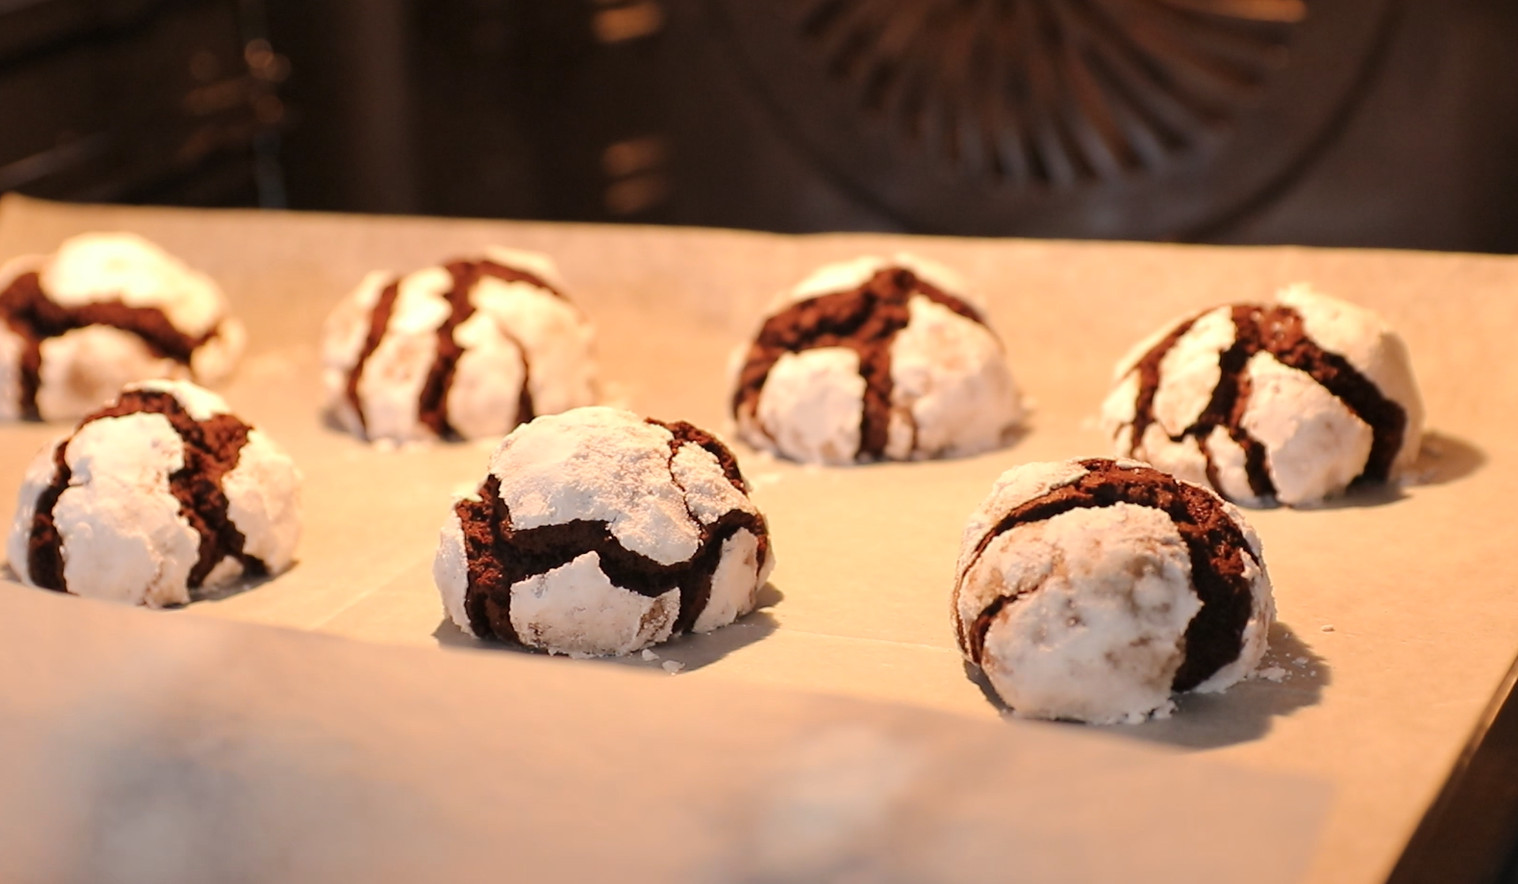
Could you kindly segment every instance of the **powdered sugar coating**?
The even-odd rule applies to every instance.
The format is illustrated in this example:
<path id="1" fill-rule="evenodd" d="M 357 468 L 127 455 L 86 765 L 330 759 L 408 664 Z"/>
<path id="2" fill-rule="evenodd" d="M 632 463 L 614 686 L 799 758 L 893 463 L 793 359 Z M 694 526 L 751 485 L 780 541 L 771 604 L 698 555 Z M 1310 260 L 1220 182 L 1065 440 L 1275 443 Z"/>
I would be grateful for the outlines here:
<path id="1" fill-rule="evenodd" d="M 466 260 L 420 269 L 397 279 L 381 271 L 371 274 L 329 314 L 322 333 L 323 374 L 330 412 L 346 430 L 367 438 L 402 442 L 449 437 L 469 439 L 498 436 L 538 414 L 554 413 L 594 402 L 596 394 L 592 325 L 564 295 L 551 261 L 546 256 L 492 247 L 482 260 Z"/>
<path id="2" fill-rule="evenodd" d="M 183 371 L 172 359 L 155 357 L 135 334 L 106 326 L 87 326 L 44 340 L 39 344 L 42 358 L 39 371 L 40 383 L 36 395 L 37 408 L 41 414 L 51 416 L 76 415 L 101 404 L 128 383 L 145 377 L 172 376 Z"/>
<path id="3" fill-rule="evenodd" d="M 1258 539 L 1237 510 L 1203 489 L 1193 488 L 1185 527 L 1172 513 L 1114 485 L 1110 495 L 1057 497 L 1055 491 L 1114 474 L 1159 490 L 1154 500 L 1173 501 L 1175 481 L 1131 461 L 1071 461 L 1025 465 L 1005 473 L 970 519 L 963 538 L 953 598 L 957 634 L 968 661 L 980 667 L 992 687 L 1017 715 L 1103 723 L 1134 722 L 1169 713 L 1179 673 L 1188 659 L 1190 629 L 1205 605 L 1192 562 L 1234 561 L 1241 567 L 1233 585 L 1247 587 L 1247 614 L 1220 663 L 1192 682 L 1193 691 L 1220 691 L 1244 677 L 1262 657 L 1275 611 Z M 1198 536 L 1219 537 L 1215 528 L 1197 535 L 1188 522 L 1198 512 L 1231 528 L 1242 543 L 1234 549 L 1196 549 Z M 1213 630 L 1190 641 L 1220 641 Z"/>
<path id="4" fill-rule="evenodd" d="M 1007 531 L 996 538 L 964 578 L 960 610 L 973 618 L 997 595 L 1026 596 L 993 623 L 985 636 L 983 669 L 1000 697 L 1021 715 L 1039 718 L 1065 718 L 1098 723 L 1138 720 L 1170 704 L 1171 683 L 1182 662 L 1181 637 L 1201 604 L 1190 585 L 1190 565 L 1185 545 L 1168 516 L 1157 510 L 1121 503 L 1099 509 L 1079 509 Z"/>
<path id="5" fill-rule="evenodd" d="M 438 352 L 436 332 L 452 311 L 444 296 L 452 284 L 452 278 L 443 268 L 431 267 L 408 274 L 397 281 L 397 293 L 392 313 L 375 350 L 370 354 L 366 369 L 357 381 L 357 398 L 361 404 L 363 420 L 347 398 L 347 372 L 353 365 L 335 366 L 323 353 L 329 379 L 336 367 L 342 386 L 335 386 L 329 381 L 328 394 L 345 428 L 372 439 L 403 441 L 425 437 L 427 433 L 419 421 L 421 392 Z M 383 279 L 370 279 L 365 284 L 383 284 Z M 362 314 L 363 327 L 367 327 L 369 317 Z"/>
<path id="6" fill-rule="evenodd" d="M 489 472 L 501 481 L 500 497 L 511 510 L 513 525 L 522 530 L 562 522 L 567 518 L 605 521 L 611 534 L 627 549 L 666 565 L 690 559 L 700 542 L 699 524 L 689 517 L 682 488 L 673 481 L 668 431 L 613 408 L 593 407 L 534 421 L 531 432 L 514 433 L 504 440 L 491 459 Z"/>
<path id="7" fill-rule="evenodd" d="M 24 473 L 11 526 L 7 534 L 6 545 L 7 564 L 21 582 L 32 583 L 28 565 L 29 541 L 40 495 L 51 483 L 55 474 L 55 469 L 52 452 L 67 441 L 69 435 L 65 434 L 50 442 L 28 465 Z"/>
<path id="8" fill-rule="evenodd" d="M 858 355 L 844 347 L 826 347 L 782 355 L 771 370 L 752 413 L 739 412 L 737 425 L 741 436 L 755 446 L 780 452 L 799 461 L 837 465 L 853 463 L 860 449 L 860 426 L 866 382 L 860 375 Z"/>
<path id="9" fill-rule="evenodd" d="M 571 655 L 623 655 L 668 639 L 679 609 L 679 592 L 676 588 L 652 598 L 626 591 L 614 585 L 601 569 L 597 552 L 587 552 L 566 564 L 518 582 L 511 587 L 511 621 L 517 635 L 526 645 Z"/>
<path id="10" fill-rule="evenodd" d="M 710 631 L 752 610 L 773 566 L 765 523 L 735 471 L 712 450 L 721 444 L 690 425 L 663 425 L 615 408 L 587 407 L 538 418 L 510 433 L 491 458 L 488 477 L 480 491 L 456 504 L 442 530 L 433 574 L 449 617 L 469 634 L 491 636 L 553 653 L 622 655 L 688 630 Z"/>
<path id="11" fill-rule="evenodd" d="M 222 478 L 222 487 L 228 499 L 228 517 L 245 537 L 243 552 L 262 561 L 271 575 L 281 573 L 292 565 L 301 530 L 301 475 L 287 454 L 260 429 L 251 428 L 235 468 Z M 208 585 L 219 583 L 208 578 Z M 228 566 L 236 560 L 226 559 Z"/>
<path id="12" fill-rule="evenodd" d="M 440 531 L 438 548 L 435 555 L 432 571 L 435 586 L 439 591 L 445 612 L 449 619 L 468 635 L 475 636 L 466 607 L 466 602 L 469 586 L 469 561 L 467 548 L 460 517 L 455 506 L 450 512 Z M 480 502 L 480 494 L 470 494 L 463 499 L 468 502 Z"/>
<path id="13" fill-rule="evenodd" d="M 692 632 L 705 633 L 732 622 L 756 607 L 758 589 L 762 587 L 773 567 L 773 555 L 768 552 L 767 542 L 750 530 L 741 528 L 722 543 L 708 601 L 693 623 Z"/>
<path id="14" fill-rule="evenodd" d="M 188 601 L 187 575 L 196 558 L 200 536 L 179 514 L 180 502 L 168 491 L 168 475 L 184 467 L 183 441 L 168 421 L 159 415 L 137 414 L 97 421 L 80 428 L 65 448 L 65 461 L 73 474 L 69 487 L 59 496 L 54 515 L 63 543 L 65 580 L 77 594 L 155 607 Z"/>
<path id="15" fill-rule="evenodd" d="M 336 304 L 326 318 L 322 331 L 321 346 L 324 384 L 330 400 L 338 397 L 347 384 L 347 374 L 362 355 L 370 328 L 369 317 L 376 307 L 382 293 L 391 280 L 391 275 L 385 271 L 376 270 L 368 273 L 350 293 Z M 358 419 L 346 402 L 334 402 L 335 416 L 347 425 L 351 420 L 353 428 L 358 426 Z"/>
<path id="16" fill-rule="evenodd" d="M 224 317 L 219 289 L 209 277 L 192 270 L 144 238 L 128 233 L 102 233 L 77 236 L 62 242 L 54 256 L 40 269 L 42 285 L 56 303 L 66 306 L 79 306 L 100 300 L 103 294 L 116 297 L 129 307 L 152 307 L 162 310 L 176 327 L 191 337 L 209 333 Z"/>
<path id="17" fill-rule="evenodd" d="M 21 337 L 12 331 L 5 322 L 0 322 L 0 419 L 5 421 L 18 419 L 21 415 L 22 384 L 20 366 L 25 344 Z M 0 279 L 0 288 L 5 283 Z"/>
<path id="18" fill-rule="evenodd" d="M 115 414 L 113 408 L 87 419 L 73 433 L 39 453 L 27 470 L 7 544 L 8 562 L 23 582 L 92 597 L 155 607 L 187 603 L 196 584 L 191 575 L 203 557 L 204 530 L 190 519 L 186 501 L 175 493 L 174 486 L 201 487 L 195 482 L 214 482 L 226 497 L 225 517 L 244 540 L 239 550 L 219 553 L 198 586 L 213 587 L 237 579 L 254 558 L 260 570 L 275 574 L 290 566 L 300 531 L 299 474 L 287 455 L 255 428 L 246 430 L 246 440 L 233 454 L 237 461 L 223 476 L 193 480 L 175 476 L 186 468 L 188 442 L 183 429 L 163 413 L 142 411 Z M 217 417 L 231 417 L 225 402 L 213 393 L 183 381 L 153 381 L 131 386 L 124 394 L 160 395 L 171 398 L 189 421 L 203 423 Z M 46 575 L 32 573 L 32 551 L 38 540 L 39 504 L 50 488 L 58 490 L 48 513 L 57 538 L 54 554 L 62 557 L 61 585 L 52 585 Z M 60 489 L 58 455 L 69 473 Z"/>
<path id="19" fill-rule="evenodd" d="M 472 300 L 478 310 L 495 318 L 504 338 L 515 339 L 524 351 L 531 370 L 529 387 L 537 414 L 550 414 L 593 403 L 596 397 L 596 365 L 593 354 L 594 328 L 579 310 L 564 298 L 547 294 L 542 288 L 523 282 L 506 282 L 488 278 L 481 281 L 472 294 Z"/>
<path id="20" fill-rule="evenodd" d="M 1244 367 L 1252 392 L 1240 422 L 1243 429 L 1262 444 L 1268 454 L 1267 467 L 1279 501 L 1291 505 L 1313 502 L 1347 487 L 1362 471 L 1372 448 L 1372 429 L 1307 373 L 1282 365 L 1268 354 L 1258 352 Z"/>
<path id="21" fill-rule="evenodd" d="M 1022 421 L 1021 395 L 1012 378 L 1002 346 L 989 329 L 923 297 L 913 297 L 908 304 L 911 320 L 892 342 L 891 430 L 885 456 L 897 460 L 960 456 L 994 449 L 1003 445 L 1011 428 Z"/>
<path id="22" fill-rule="evenodd" d="M 1001 343 L 982 321 L 980 306 L 964 294 L 963 282 L 942 266 L 908 254 L 889 258 L 867 257 L 826 265 L 777 298 L 756 337 L 738 361 L 732 414 L 740 436 L 749 444 L 804 462 L 843 464 L 879 459 L 907 460 L 968 455 L 1006 445 L 1023 418 L 1020 393 L 1011 376 Z"/>
<path id="23" fill-rule="evenodd" d="M 232 413 L 225 400 L 219 395 L 207 389 L 188 382 L 160 379 L 153 379 L 129 385 L 124 392 L 132 391 L 165 394 L 172 397 L 191 418 L 197 421 L 206 421 L 218 415 L 228 415 Z"/>
<path id="24" fill-rule="evenodd" d="M 701 526 L 712 526 L 724 516 L 734 511 L 756 512 L 746 493 L 727 480 L 718 457 L 698 445 L 679 445 L 669 464 L 670 474 L 681 493 L 686 511 Z"/>
<path id="25" fill-rule="evenodd" d="M 1249 505 L 1309 505 L 1343 492 L 1353 482 L 1393 479 L 1415 459 L 1422 434 L 1423 409 L 1403 343 L 1374 313 L 1295 285 L 1280 292 L 1275 306 L 1230 305 L 1214 309 L 1160 330 L 1118 363 L 1116 384 L 1102 406 L 1102 421 L 1121 454 L 1136 456 L 1189 481 L 1208 484 L 1232 500 Z"/>
<path id="26" fill-rule="evenodd" d="M 1164 382 L 1155 392 L 1153 407 L 1155 424 L 1168 436 L 1180 435 L 1201 417 L 1221 379 L 1220 356 L 1235 343 L 1236 330 L 1229 308 L 1220 308 L 1204 314 L 1195 321 L 1188 335 L 1187 346 L 1171 348 L 1158 367 Z"/>
<path id="27" fill-rule="evenodd" d="M 770 307 L 773 312 L 785 306 L 822 295 L 858 287 L 880 271 L 896 267 L 908 269 L 921 279 L 938 288 L 955 294 L 977 309 L 984 307 L 969 290 L 964 278 L 944 264 L 912 253 L 899 252 L 888 257 L 878 256 L 864 256 L 826 264 L 819 267 L 791 289 L 778 295 Z"/>
<path id="28" fill-rule="evenodd" d="M 451 424 L 461 437 L 471 439 L 502 435 L 506 422 L 519 419 L 524 384 L 528 383 L 528 358 L 516 340 L 505 334 L 490 313 L 479 312 L 455 328 L 454 338 L 465 351 L 459 357 L 452 385 L 447 394 L 447 408 Z M 545 407 L 546 411 L 562 410 Z"/>
<path id="29" fill-rule="evenodd" d="M 230 315 L 222 291 L 209 277 L 192 269 L 147 240 L 130 233 L 87 233 L 65 240 L 54 254 L 11 259 L 0 272 L 0 319 L 0 420 L 31 416 L 46 420 L 76 417 L 107 402 L 127 383 L 153 378 L 181 378 L 216 384 L 229 374 L 244 350 L 246 336 L 241 322 Z M 37 306 L 6 292 L 23 277 L 34 274 L 50 315 L 39 324 Z M 41 356 L 33 402 L 26 402 L 22 355 L 29 346 L 38 348 Z M 148 335 L 141 329 L 161 321 L 167 325 Z M 113 311 L 109 319 L 97 315 L 102 309 Z"/>
<path id="30" fill-rule="evenodd" d="M 1070 484 L 1090 472 L 1080 461 L 1067 461 L 1030 463 L 1004 472 L 996 479 L 988 495 L 971 515 L 962 534 L 960 555 L 956 565 L 956 573 L 963 573 L 978 543 L 991 532 L 996 523 L 1008 512 L 1059 487 Z"/>
<path id="31" fill-rule="evenodd" d="M 1399 472 L 1409 468 L 1418 455 L 1424 421 L 1423 405 L 1412 369 L 1410 357 L 1403 339 L 1375 312 L 1351 303 L 1325 296 L 1304 283 L 1286 287 L 1276 295 L 1279 303 L 1295 308 L 1302 316 L 1307 333 L 1325 349 L 1339 354 L 1374 383 L 1386 397 L 1400 405 L 1407 413 L 1408 430 L 1395 458 L 1393 470 Z"/>

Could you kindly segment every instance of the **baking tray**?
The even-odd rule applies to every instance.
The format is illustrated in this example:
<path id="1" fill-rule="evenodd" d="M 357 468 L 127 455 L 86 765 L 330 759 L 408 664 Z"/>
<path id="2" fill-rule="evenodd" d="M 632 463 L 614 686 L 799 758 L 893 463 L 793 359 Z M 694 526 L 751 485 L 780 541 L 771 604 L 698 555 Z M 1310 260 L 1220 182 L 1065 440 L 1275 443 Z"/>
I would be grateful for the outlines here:
<path id="1" fill-rule="evenodd" d="M 1518 651 L 1514 520 L 1506 515 L 1516 473 L 1510 404 L 1518 395 L 1518 370 L 1507 356 L 1518 327 L 1518 261 L 1505 257 L 1395 252 L 839 235 L 783 236 L 732 231 L 60 205 L 9 196 L 0 202 L 0 254 L 50 250 L 66 235 L 92 229 L 132 229 L 218 278 L 250 328 L 250 354 L 224 393 L 237 410 L 288 448 L 304 470 L 307 525 L 298 566 L 282 577 L 170 613 L 90 612 L 97 629 L 115 617 L 208 629 L 223 620 L 359 639 L 380 659 L 445 659 L 439 666 L 542 672 L 594 685 L 658 679 L 673 703 L 689 691 L 756 691 L 755 697 L 824 696 L 881 710 L 909 709 L 942 725 L 1038 742 L 1053 764 L 1076 763 L 1092 742 L 1214 774 L 1219 798 L 1230 775 L 1287 785 L 1287 805 L 1249 819 L 1282 846 L 1270 880 L 1384 881 L 1470 747 Z M 724 432 L 727 362 L 772 296 L 825 260 L 907 250 L 955 267 L 984 301 L 1034 411 L 1028 432 L 1010 449 L 955 461 L 826 469 L 783 463 L 739 448 L 742 466 L 770 520 L 779 563 L 761 610 L 732 627 L 616 663 L 552 660 L 495 648 L 482 652 L 445 620 L 429 575 L 431 554 L 450 496 L 482 478 L 490 445 L 464 444 L 385 452 L 333 431 L 322 419 L 315 336 L 325 312 L 370 269 L 408 270 L 495 243 L 544 251 L 557 260 L 570 292 L 601 328 L 598 344 L 609 400 L 664 419 L 683 419 Z M 1005 720 L 963 670 L 948 622 L 948 590 L 962 524 L 997 475 L 1015 463 L 1109 453 L 1094 420 L 1116 357 L 1167 319 L 1224 301 L 1263 297 L 1298 280 L 1379 310 L 1407 338 L 1426 402 L 1431 433 L 1416 485 L 1360 493 L 1323 509 L 1251 511 L 1275 585 L 1279 616 L 1265 664 L 1275 678 L 1252 679 L 1219 696 L 1186 696 L 1172 719 L 1103 729 Z M 60 428 L 14 424 L 1 428 L 0 500 L 13 501 L 24 462 Z M 86 603 L 6 585 L 0 608 L 65 618 Z"/>

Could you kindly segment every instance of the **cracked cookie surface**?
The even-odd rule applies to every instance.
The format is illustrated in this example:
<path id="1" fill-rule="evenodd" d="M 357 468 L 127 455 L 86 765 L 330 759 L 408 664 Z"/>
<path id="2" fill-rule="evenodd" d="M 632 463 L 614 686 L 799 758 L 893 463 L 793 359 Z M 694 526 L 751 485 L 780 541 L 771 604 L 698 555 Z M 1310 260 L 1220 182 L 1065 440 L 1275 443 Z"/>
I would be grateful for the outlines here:
<path id="1" fill-rule="evenodd" d="M 492 247 L 480 258 L 455 260 L 398 277 L 374 272 L 332 311 L 323 329 L 322 356 L 329 411 L 345 430 L 371 440 L 475 439 L 501 436 L 534 417 L 592 403 L 596 397 L 593 330 L 588 320 L 566 295 L 550 260 L 539 254 Z"/>
<path id="2" fill-rule="evenodd" d="M 1417 456 L 1422 432 L 1422 406 L 1403 341 L 1371 311 L 1295 286 L 1281 292 L 1275 304 L 1235 304 L 1215 308 L 1182 321 L 1140 344 L 1116 369 L 1117 382 L 1102 408 L 1103 423 L 1121 456 L 1138 458 L 1193 482 L 1207 484 L 1232 501 L 1251 506 L 1313 504 L 1358 484 L 1386 482 L 1408 467 Z"/>
<path id="3" fill-rule="evenodd" d="M 963 288 L 945 269 L 911 256 L 899 255 L 889 260 L 871 257 L 824 266 L 779 300 L 741 357 L 730 405 L 740 436 L 751 445 L 800 461 L 840 464 L 881 460 L 910 460 L 973 454 L 1008 444 L 1022 420 L 1021 395 L 1011 375 L 1001 343 L 987 326 L 981 310 L 959 293 Z"/>
<path id="4" fill-rule="evenodd" d="M 1169 714 L 1172 693 L 1192 690 L 1219 691 L 1238 681 L 1259 662 L 1273 615 L 1273 601 L 1258 539 L 1237 510 L 1210 491 L 1136 462 L 1094 459 L 1024 465 L 1005 472 L 965 528 L 952 598 L 953 624 L 965 661 L 982 670 L 997 693 L 1018 715 L 1106 723 L 1141 720 L 1154 713 Z"/>
<path id="5" fill-rule="evenodd" d="M 708 632 L 753 609 L 774 562 L 766 521 L 752 501 L 732 453 L 712 435 L 685 422 L 666 423 L 613 408 L 588 407 L 539 418 L 508 435 L 491 459 L 489 472 L 476 494 L 458 501 L 443 528 L 433 574 L 449 617 L 469 634 L 555 653 L 586 655 L 624 654 L 690 631 Z"/>
<path id="6" fill-rule="evenodd" d="M 272 441 L 234 415 L 218 396 L 184 381 L 150 381 L 127 388 L 114 403 L 86 417 L 72 433 L 38 454 L 27 471 L 7 546 L 10 565 L 24 583 L 49 589 L 155 607 L 187 603 L 198 590 L 223 585 L 242 577 L 279 573 L 291 565 L 300 530 L 299 474 L 290 458 Z"/>
<path id="7" fill-rule="evenodd" d="M 69 238 L 51 255 L 18 257 L 0 267 L 0 419 L 54 420 L 76 418 L 110 401 L 128 383 L 157 378 L 180 378 L 215 384 L 229 374 L 242 352 L 246 336 L 240 321 L 229 315 L 223 295 L 215 283 L 141 237 L 124 233 L 91 233 Z"/>

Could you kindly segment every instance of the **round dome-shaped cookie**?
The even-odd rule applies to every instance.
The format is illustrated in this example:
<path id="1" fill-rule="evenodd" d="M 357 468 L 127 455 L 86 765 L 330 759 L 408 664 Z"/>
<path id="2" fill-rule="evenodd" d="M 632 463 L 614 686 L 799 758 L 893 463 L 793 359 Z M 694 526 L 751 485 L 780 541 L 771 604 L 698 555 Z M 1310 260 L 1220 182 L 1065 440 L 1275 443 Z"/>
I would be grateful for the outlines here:
<path id="1" fill-rule="evenodd" d="M 740 437 L 748 444 L 798 461 L 843 464 L 880 460 L 910 460 L 968 455 L 1008 445 L 1024 417 L 1020 392 L 1011 375 L 1001 343 L 949 271 L 917 258 L 901 254 L 890 260 L 870 257 L 825 266 L 779 299 L 742 357 L 730 406 Z"/>
<path id="2" fill-rule="evenodd" d="M 1099 723 L 1134 722 L 1171 711 L 1173 692 L 1224 690 L 1255 669 L 1265 649 L 1275 608 L 1259 540 L 1238 511 L 1209 490 L 1132 461 L 1090 459 L 1022 465 L 1004 473 L 966 525 L 951 599 L 956 636 L 965 660 L 982 671 L 992 688 L 1017 715 Z"/>
<path id="3" fill-rule="evenodd" d="M 1134 348 L 1116 367 L 1116 385 L 1102 405 L 1102 423 L 1115 440 L 1118 455 L 1139 458 L 1189 481 L 1208 485 L 1230 500 L 1249 506 L 1309 505 L 1345 491 L 1351 484 L 1387 482 L 1411 465 L 1419 452 L 1423 423 L 1422 405 L 1404 343 L 1374 312 L 1297 286 L 1280 291 L 1275 304 L 1232 304 L 1209 310 L 1164 328 Z"/>
<path id="4" fill-rule="evenodd" d="M 372 440 L 475 439 L 501 436 L 537 415 L 556 413 L 596 401 L 592 324 L 566 296 L 551 260 L 540 254 L 491 247 L 482 258 L 456 260 L 396 277 L 380 272 L 370 274 L 327 318 L 322 341 L 322 358 L 330 411 L 345 430 Z"/>
<path id="5" fill-rule="evenodd" d="M 67 239 L 52 255 L 17 257 L 0 267 L 0 419 L 60 420 L 78 417 L 109 402 L 127 383 L 158 378 L 192 379 L 202 383 L 217 383 L 231 371 L 246 344 L 243 325 L 229 313 L 218 285 L 143 238 L 129 233 L 88 233 Z"/>
<path id="6" fill-rule="evenodd" d="M 149 381 L 127 388 L 115 403 L 86 417 L 71 434 L 38 454 L 26 472 L 7 546 L 10 567 L 24 583 L 49 589 L 154 607 L 188 603 L 196 590 L 227 584 L 242 576 L 280 573 L 291 565 L 300 529 L 300 472 L 275 442 L 231 413 L 220 397 L 185 381 Z"/>
<path id="7" fill-rule="evenodd" d="M 554 653 L 581 655 L 624 655 L 689 631 L 709 632 L 752 610 L 774 563 L 765 519 L 748 496 L 748 489 L 729 450 L 711 435 L 685 422 L 665 423 L 607 407 L 590 407 L 538 418 L 507 435 L 491 459 L 488 475 L 476 494 L 457 502 L 441 533 L 433 574 L 449 617 L 468 634 Z"/>

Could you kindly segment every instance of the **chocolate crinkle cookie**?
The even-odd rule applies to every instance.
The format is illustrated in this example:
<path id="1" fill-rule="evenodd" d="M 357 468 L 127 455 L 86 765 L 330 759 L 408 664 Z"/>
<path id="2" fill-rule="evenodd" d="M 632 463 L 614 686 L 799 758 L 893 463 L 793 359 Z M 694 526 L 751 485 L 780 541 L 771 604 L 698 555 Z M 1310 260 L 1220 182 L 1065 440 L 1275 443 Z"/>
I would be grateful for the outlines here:
<path id="1" fill-rule="evenodd" d="M 1132 461 L 1089 459 L 1024 465 L 1005 472 L 965 528 L 952 598 L 954 624 L 960 650 L 1016 715 L 1100 723 L 1136 722 L 1173 711 L 1173 692 L 1224 690 L 1254 670 L 1265 649 L 1275 608 L 1259 540 L 1238 511 L 1209 490 Z"/>
<path id="2" fill-rule="evenodd" d="M 86 417 L 71 434 L 38 454 L 26 472 L 7 546 L 10 567 L 26 584 L 81 595 L 155 607 L 188 603 L 198 590 L 230 584 L 241 577 L 280 573 L 291 565 L 300 529 L 300 474 L 289 457 L 269 438 L 228 411 L 220 397 L 185 381 L 149 381 L 127 388 L 113 404 Z"/>
<path id="3" fill-rule="evenodd" d="M 1217 307 L 1165 328 L 1137 346 L 1116 368 L 1116 385 L 1102 406 L 1103 425 L 1115 440 L 1118 455 L 1141 459 L 1189 481 L 1207 484 L 1232 501 L 1249 506 L 1310 505 L 1344 492 L 1350 485 L 1387 482 L 1408 468 L 1418 455 L 1423 423 L 1422 405 L 1404 343 L 1375 313 L 1297 285 L 1281 291 L 1275 304 L 1236 304 Z"/>
<path id="4" fill-rule="evenodd" d="M 468 634 L 549 652 L 581 656 L 626 654 L 690 631 L 709 632 L 752 610 L 774 563 L 765 519 L 748 496 L 748 488 L 729 450 L 711 435 L 685 422 L 666 423 L 605 407 L 590 407 L 538 418 L 510 433 L 491 458 L 489 472 L 476 494 L 458 501 L 443 529 L 433 572 L 448 616 Z"/>
<path id="5" fill-rule="evenodd" d="M 883 460 L 912 460 L 973 454 L 1009 444 L 1024 417 L 1020 393 L 1011 375 L 1002 344 L 947 269 L 900 254 L 891 260 L 869 257 L 825 266 L 780 299 L 741 358 L 730 406 L 741 438 L 751 445 L 798 461 L 837 464 Z"/>
<path id="6" fill-rule="evenodd" d="M 243 325 L 229 313 L 219 286 L 141 237 L 126 233 L 90 233 L 69 238 L 51 255 L 17 257 L 0 267 L 0 419 L 58 420 L 76 418 L 110 401 L 127 383 L 156 378 L 177 378 L 215 384 L 231 372 L 246 343 Z"/>
<path id="7" fill-rule="evenodd" d="M 398 277 L 375 272 L 335 308 L 325 324 L 322 348 L 325 381 L 331 413 L 345 429 L 366 439 L 400 442 L 498 437 L 537 415 L 556 413 L 596 401 L 592 324 L 565 294 L 551 260 L 539 254 L 492 247 L 482 257 L 452 261 Z"/>

